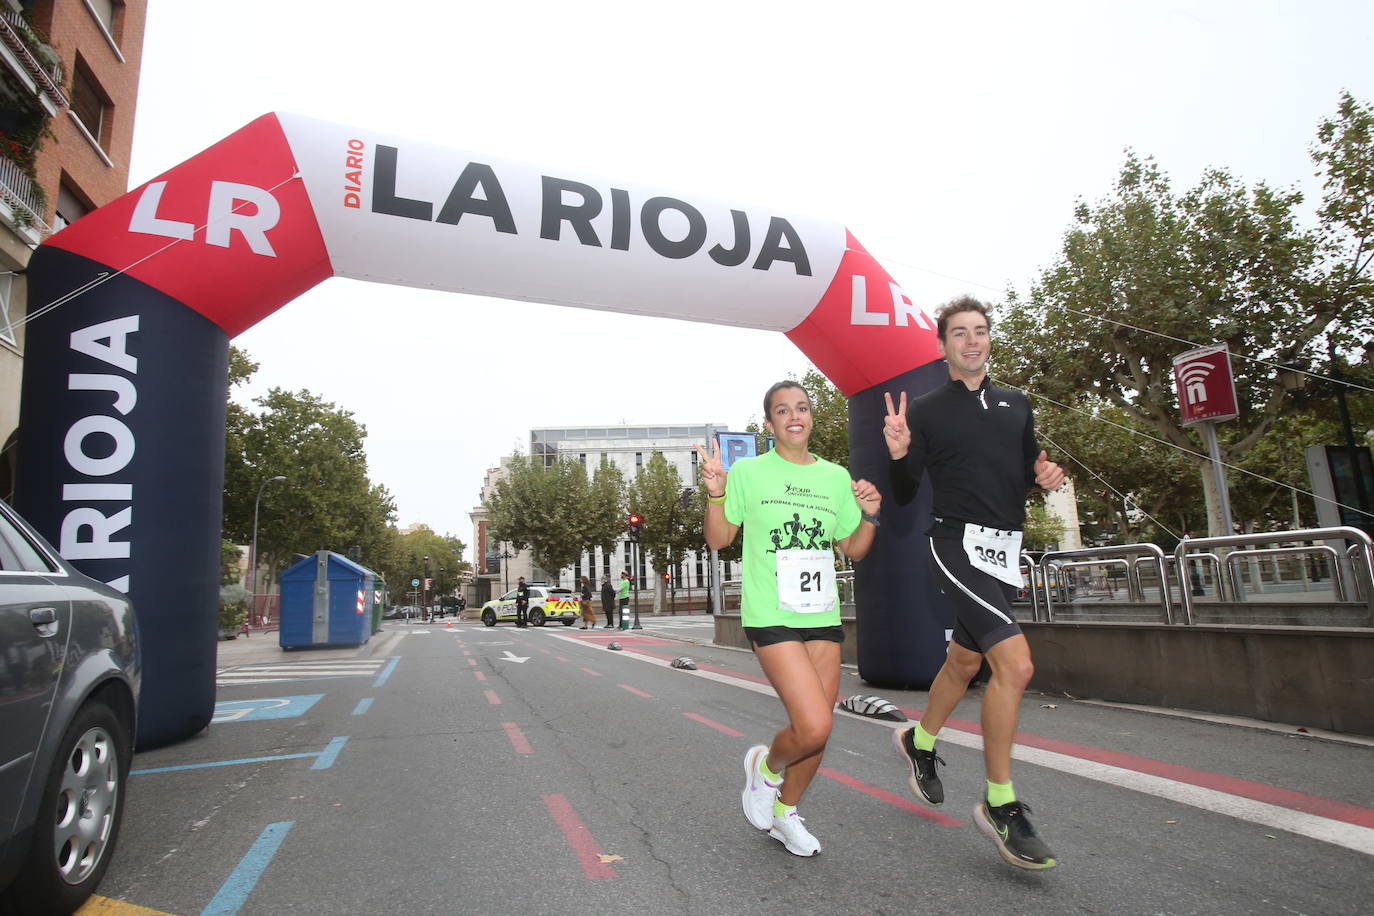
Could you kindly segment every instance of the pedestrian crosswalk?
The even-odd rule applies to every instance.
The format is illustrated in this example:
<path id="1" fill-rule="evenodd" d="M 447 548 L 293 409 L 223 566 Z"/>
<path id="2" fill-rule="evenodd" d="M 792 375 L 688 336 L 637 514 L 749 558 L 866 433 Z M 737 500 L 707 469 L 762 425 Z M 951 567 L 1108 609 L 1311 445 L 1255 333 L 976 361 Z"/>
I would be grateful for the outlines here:
<path id="1" fill-rule="evenodd" d="M 217 670 L 216 679 L 217 687 L 273 683 L 300 680 L 348 677 L 372 677 L 377 675 L 387 659 L 336 659 L 332 660 L 305 660 L 289 663 L 273 663 L 230 667 Z"/>

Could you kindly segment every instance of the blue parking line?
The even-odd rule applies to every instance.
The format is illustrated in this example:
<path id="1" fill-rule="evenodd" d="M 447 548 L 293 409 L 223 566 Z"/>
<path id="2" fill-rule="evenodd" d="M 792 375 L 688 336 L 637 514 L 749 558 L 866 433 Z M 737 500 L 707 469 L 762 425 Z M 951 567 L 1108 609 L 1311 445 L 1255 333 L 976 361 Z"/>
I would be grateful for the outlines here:
<path id="1" fill-rule="evenodd" d="M 393 657 L 374 683 L 373 687 L 380 687 L 384 685 L 391 674 L 399 663 L 400 656 Z"/>
<path id="2" fill-rule="evenodd" d="M 321 751 L 258 757 L 151 768 L 131 771 L 129 775 L 141 775 L 235 765 L 315 757 L 316 761 L 311 768 L 317 770 L 332 767 L 348 737 L 336 737 Z"/>
<path id="3" fill-rule="evenodd" d="M 265 762 L 312 757 L 318 757 L 320 753 L 299 753 L 283 755 L 260 757 L 182 765 L 168 766 L 131 771 L 130 775 L 140 775 L 232 765 Z"/>
<path id="4" fill-rule="evenodd" d="M 348 741 L 348 737 L 334 737 L 320 754 L 310 769 L 317 770 L 327 769 L 333 765 L 344 745 Z"/>
<path id="5" fill-rule="evenodd" d="M 294 821 L 273 823 L 266 827 L 202 912 L 202 916 L 234 916 L 244 904 L 284 840 L 286 834 L 293 825 Z"/>
<path id="6" fill-rule="evenodd" d="M 374 700 L 373 698 L 365 698 L 360 700 L 353 711 L 352 715 L 361 715 L 367 712 Z"/>

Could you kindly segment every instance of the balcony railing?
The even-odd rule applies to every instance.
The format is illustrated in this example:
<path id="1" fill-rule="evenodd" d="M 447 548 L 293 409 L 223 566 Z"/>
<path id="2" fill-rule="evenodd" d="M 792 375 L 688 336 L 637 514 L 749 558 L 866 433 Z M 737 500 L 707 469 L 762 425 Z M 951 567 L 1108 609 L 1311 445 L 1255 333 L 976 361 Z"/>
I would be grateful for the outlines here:
<path id="1" fill-rule="evenodd" d="M 50 234 L 52 230 L 43 219 L 46 203 L 44 198 L 34 181 L 16 163 L 0 155 L 0 197 L 14 212 L 19 223 L 31 226 L 45 234 Z"/>
<path id="2" fill-rule="evenodd" d="M 37 84 L 40 93 L 46 95 L 56 109 L 69 107 L 69 101 L 61 87 L 63 77 L 61 64 L 46 46 L 41 43 L 22 16 L 10 9 L 0 9 L 0 41 L 22 65 L 30 78 Z M 49 65 L 43 58 L 52 57 L 53 62 Z"/>

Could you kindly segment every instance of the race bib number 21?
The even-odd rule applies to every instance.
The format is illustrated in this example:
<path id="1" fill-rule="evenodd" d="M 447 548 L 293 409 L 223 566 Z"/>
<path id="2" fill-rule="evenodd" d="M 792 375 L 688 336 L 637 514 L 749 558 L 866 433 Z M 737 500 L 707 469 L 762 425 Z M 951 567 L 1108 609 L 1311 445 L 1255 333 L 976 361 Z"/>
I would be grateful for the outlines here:
<path id="1" fill-rule="evenodd" d="M 794 549 L 777 551 L 777 577 L 780 608 L 800 613 L 822 613 L 833 609 L 835 605 L 835 588 L 834 555 L 830 550 L 803 550 Z"/>

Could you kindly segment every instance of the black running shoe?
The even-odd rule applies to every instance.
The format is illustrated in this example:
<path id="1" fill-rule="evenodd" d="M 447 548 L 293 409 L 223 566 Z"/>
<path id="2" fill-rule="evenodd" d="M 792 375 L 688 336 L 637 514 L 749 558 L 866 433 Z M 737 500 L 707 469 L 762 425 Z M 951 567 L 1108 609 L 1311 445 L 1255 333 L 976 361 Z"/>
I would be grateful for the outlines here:
<path id="1" fill-rule="evenodd" d="M 944 800 L 944 792 L 936 767 L 946 763 L 933 751 L 924 751 L 917 748 L 914 743 L 914 727 L 903 730 L 894 730 L 893 735 L 895 745 L 911 768 L 908 782 L 914 794 L 932 806 L 940 806 Z"/>
<path id="2" fill-rule="evenodd" d="M 1029 806 L 1018 800 L 998 807 L 991 807 L 985 800 L 975 808 L 975 820 L 978 827 L 993 840 L 1003 858 L 1011 864 L 1021 868 L 1036 870 L 1054 867 L 1058 863 L 1050 849 L 1040 840 L 1025 814 L 1030 811 Z"/>

